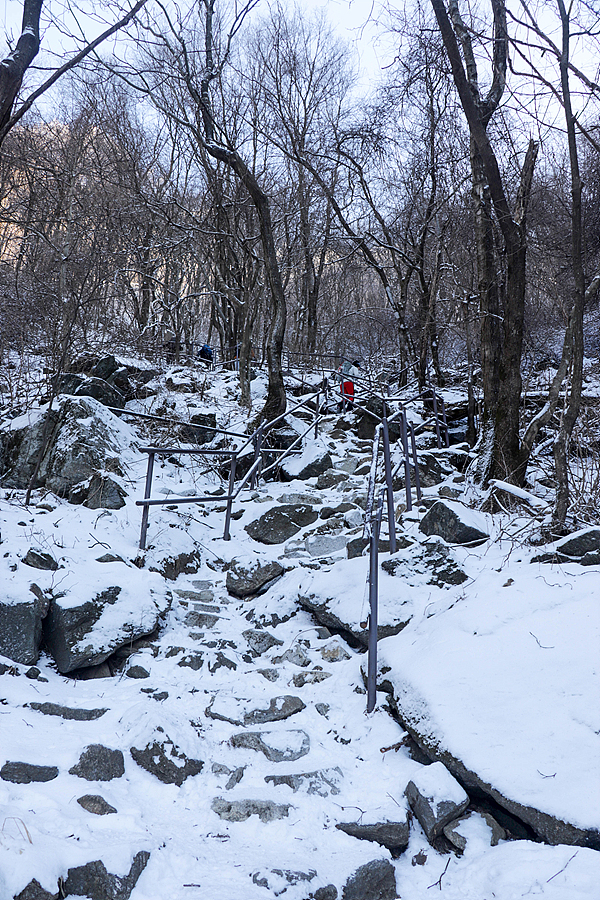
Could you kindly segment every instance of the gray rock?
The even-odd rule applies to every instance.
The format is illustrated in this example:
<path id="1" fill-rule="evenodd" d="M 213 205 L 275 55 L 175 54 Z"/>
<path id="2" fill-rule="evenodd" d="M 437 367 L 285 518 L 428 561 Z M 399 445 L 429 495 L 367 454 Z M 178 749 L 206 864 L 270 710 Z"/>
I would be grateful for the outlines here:
<path id="1" fill-rule="evenodd" d="M 77 799 L 77 802 L 87 811 L 95 815 L 105 815 L 117 813 L 117 809 L 111 805 L 99 795 L 85 795 Z"/>
<path id="2" fill-rule="evenodd" d="M 392 863 L 386 859 L 377 859 L 362 866 L 347 880 L 342 892 L 342 900 L 396 900 L 397 896 L 395 873 Z"/>
<path id="3" fill-rule="evenodd" d="M 285 894 L 289 886 L 311 881 L 318 875 L 314 869 L 307 872 L 277 869 L 272 869 L 268 871 L 263 870 L 253 873 L 252 878 L 253 883 L 272 891 L 275 897 Z M 281 887 L 282 881 L 285 882 L 285 886 Z"/>
<path id="4" fill-rule="evenodd" d="M 211 802 L 211 809 L 223 820 L 234 822 L 243 822 L 253 815 L 257 815 L 261 821 L 265 823 L 288 817 L 291 806 L 287 804 L 278 804 L 268 800 L 253 800 L 249 799 L 234 801 L 218 797 Z"/>
<path id="5" fill-rule="evenodd" d="M 183 752 L 179 750 L 169 738 L 165 736 L 164 740 L 151 742 L 143 750 L 134 747 L 130 749 L 131 755 L 137 764 L 165 784 L 175 784 L 180 787 L 187 778 L 199 774 L 204 766 L 204 762 L 200 760 L 187 758 Z"/>
<path id="6" fill-rule="evenodd" d="M 73 895 L 91 900 L 128 900 L 142 872 L 146 866 L 150 856 L 149 851 L 140 851 L 135 856 L 127 876 L 119 876 L 110 874 L 102 861 L 98 860 L 68 870 L 67 877 L 63 884 L 63 896 Z"/>
<path id="7" fill-rule="evenodd" d="M 310 750 L 310 737 L 304 730 L 292 730 L 283 733 L 279 732 L 243 732 L 233 735 L 231 739 L 231 745 L 235 748 L 249 749 L 263 753 L 270 762 L 288 762 L 295 761 L 308 754 Z"/>
<path id="8" fill-rule="evenodd" d="M 0 777 L 2 780 L 18 784 L 28 784 L 34 782 L 47 782 L 53 780 L 58 776 L 59 772 L 58 768 L 54 766 L 41 766 L 22 762 L 12 761 L 7 761 L 0 770 Z"/>
<path id="9" fill-rule="evenodd" d="M 265 782 L 277 785 L 285 785 L 291 788 L 295 794 L 299 789 L 310 795 L 317 795 L 323 797 L 340 794 L 339 784 L 342 778 L 342 770 L 338 767 L 304 773 L 285 775 L 270 775 L 265 777 Z"/>
<path id="10" fill-rule="evenodd" d="M 31 596 L 11 596 L 6 589 L 0 604 L 0 654 L 19 664 L 31 665 L 37 662 L 42 638 L 43 621 L 49 609 L 49 601 L 37 585 L 32 584 L 30 588 Z"/>
<path id="11" fill-rule="evenodd" d="M 345 550 L 348 542 L 348 535 L 340 534 L 318 534 L 306 536 L 305 544 L 306 548 L 311 557 L 315 558 L 322 557 Z"/>
<path id="12" fill-rule="evenodd" d="M 450 549 L 442 541 L 432 540 L 421 546 L 417 546 L 414 552 L 408 557 L 387 559 L 382 562 L 382 569 L 392 576 L 396 575 L 405 579 L 410 578 L 410 573 L 428 573 L 430 577 L 427 583 L 441 588 L 459 585 L 468 580 L 467 574 L 458 566 Z"/>
<path id="13" fill-rule="evenodd" d="M 121 485 L 109 476 L 97 473 L 91 477 L 87 491 L 87 496 L 83 504 L 88 508 L 93 509 L 120 509 L 125 505 L 127 493 Z M 71 499 L 71 492 L 68 497 Z"/>
<path id="14" fill-rule="evenodd" d="M 74 373 L 63 373 L 53 377 L 52 382 L 54 388 L 57 395 L 62 394 L 66 394 L 73 395 L 77 389 L 85 380 L 85 376 Z"/>
<path id="15" fill-rule="evenodd" d="M 0 432 L 0 475 L 5 486 L 26 489 L 31 481 L 39 456 L 47 442 L 55 432 L 60 416 L 60 410 L 54 409 L 46 412 L 37 422 L 19 429 L 10 429 Z M 34 486 L 40 486 L 43 482 L 38 473 Z"/>
<path id="16" fill-rule="evenodd" d="M 476 514 L 456 502 L 439 500 L 426 513 L 419 526 L 420 531 L 427 535 L 437 535 L 449 543 L 466 544 L 483 542 L 490 537 L 482 528 L 472 524 L 476 521 L 484 523 L 483 517 Z"/>
<path id="17" fill-rule="evenodd" d="M 137 665 L 129 667 L 125 673 L 127 677 L 135 679 L 145 679 L 150 677 L 149 673 L 144 667 Z"/>
<path id="18" fill-rule="evenodd" d="M 18 894 L 14 896 L 14 900 L 59 900 L 59 893 L 52 893 L 44 889 L 36 879 L 34 879 Z"/>
<path id="19" fill-rule="evenodd" d="M 355 838 L 379 843 L 387 848 L 397 856 L 408 847 L 409 839 L 409 825 L 407 820 L 398 822 L 383 821 L 372 824 L 362 823 L 336 823 L 336 828 Z"/>
<path id="20" fill-rule="evenodd" d="M 60 408 L 46 413 L 42 419 L 33 425 L 2 437 L 3 451 L 2 469 L 10 465 L 11 470 L 3 482 L 8 486 L 26 489 L 38 462 L 40 450 L 45 447 L 35 486 L 44 486 L 60 496 L 67 497 L 73 487 L 87 481 L 97 472 L 123 474 L 119 462 L 120 452 L 131 444 L 130 432 L 117 418 L 91 398 L 73 397 L 64 400 Z"/>
<path id="21" fill-rule="evenodd" d="M 305 481 L 311 478 L 318 477 L 332 468 L 332 460 L 330 455 L 326 450 L 304 465 L 299 466 L 297 461 L 289 458 L 283 462 L 281 469 L 281 475 L 282 481 L 287 482 L 297 479 Z"/>
<path id="22" fill-rule="evenodd" d="M 338 896 L 337 888 L 332 883 L 319 888 L 313 893 L 309 894 L 309 900 L 337 900 Z"/>
<path id="23" fill-rule="evenodd" d="M 461 815 L 469 804 L 469 798 L 464 790 L 442 763 L 437 762 L 425 767 L 407 784 L 405 793 L 411 808 L 430 842 L 436 838 L 447 824 Z"/>
<path id="24" fill-rule="evenodd" d="M 555 547 L 558 553 L 574 557 L 582 557 L 586 554 L 597 553 L 600 549 L 600 527 L 583 529 L 567 536 L 556 542 Z"/>
<path id="25" fill-rule="evenodd" d="M 305 649 L 297 644 L 296 644 L 281 655 L 272 658 L 273 665 L 279 665 L 285 662 L 288 662 L 301 667 L 307 667 L 310 663 L 310 658 Z"/>
<path id="26" fill-rule="evenodd" d="M 454 820 L 444 827 L 443 832 L 445 836 L 455 848 L 461 852 L 465 850 L 467 843 L 467 839 L 461 832 L 461 826 L 474 815 L 480 815 L 489 827 L 490 831 L 490 845 L 495 846 L 502 840 L 506 840 L 506 832 L 492 816 L 486 811 L 476 813 L 470 812 L 456 820 Z"/>
<path id="27" fill-rule="evenodd" d="M 108 380 L 119 369 L 119 365 L 113 355 L 108 355 L 101 358 L 93 367 L 90 374 L 94 377 L 104 380 Z"/>
<path id="28" fill-rule="evenodd" d="M 272 561 L 262 564 L 258 560 L 254 566 L 245 565 L 234 559 L 226 577 L 226 587 L 228 592 L 234 596 L 242 598 L 263 593 L 271 586 L 274 581 L 284 573 L 283 567 L 277 561 Z"/>
<path id="29" fill-rule="evenodd" d="M 302 504 L 285 504 L 268 511 L 259 518 L 245 527 L 246 532 L 256 541 L 270 545 L 282 543 L 297 534 L 302 528 L 315 522 L 318 515 L 310 506 Z"/>
<path id="30" fill-rule="evenodd" d="M 156 628 L 161 609 L 152 597 L 141 600 L 137 608 L 127 593 L 121 598 L 122 589 L 118 586 L 111 586 L 98 594 L 74 604 L 70 596 L 54 599 L 42 626 L 46 644 L 62 675 L 79 668 L 98 665 L 103 662 L 118 649 L 145 635 L 151 634 Z M 103 629 L 103 621 L 108 622 Z"/>
<path id="31" fill-rule="evenodd" d="M 56 571 L 58 568 L 58 563 L 50 554 L 30 548 L 22 560 L 23 563 L 31 567 L 43 570 Z"/>
<path id="32" fill-rule="evenodd" d="M 200 553 L 195 550 L 190 552 L 183 552 L 175 556 L 167 555 L 161 558 L 157 564 L 149 566 L 149 570 L 159 572 L 165 579 L 174 581 L 182 574 L 194 574 L 199 570 L 202 564 L 202 559 Z"/>
<path id="33" fill-rule="evenodd" d="M 113 750 L 100 744 L 89 745 L 82 753 L 77 764 L 69 769 L 69 773 L 89 781 L 107 781 L 124 776 L 124 758 L 121 750 Z"/>
<path id="34" fill-rule="evenodd" d="M 308 684 L 317 684 L 322 682 L 331 677 L 331 673 L 323 671 L 316 669 L 318 670 L 305 671 L 293 674 L 293 681 L 294 687 L 302 687 Z"/>
<path id="35" fill-rule="evenodd" d="M 305 705 L 300 698 L 290 695 L 285 695 L 272 698 L 267 709 L 256 709 L 244 715 L 244 726 L 254 725 L 277 721 L 284 720 L 296 714 L 304 709 Z"/>
<path id="36" fill-rule="evenodd" d="M 337 487 L 342 483 L 347 481 L 349 477 L 347 473 L 338 471 L 331 469 L 321 474 L 317 479 L 317 488 L 320 490 L 326 490 Z"/>
<path id="37" fill-rule="evenodd" d="M 202 444 L 210 442 L 215 437 L 216 429 L 216 413 L 196 413 L 191 416 L 189 425 L 183 425 L 180 429 L 180 437 L 185 441 L 198 444 Z"/>
<path id="38" fill-rule="evenodd" d="M 299 595 L 298 600 L 301 607 L 312 613 L 319 623 L 337 633 L 349 635 L 364 647 L 368 647 L 368 628 L 366 622 L 362 628 L 362 622 L 358 626 L 354 623 L 344 622 L 337 613 L 331 611 L 328 600 L 323 600 L 314 596 Z M 379 621 L 377 630 L 378 640 L 397 634 L 410 622 L 412 611 L 404 611 L 400 605 L 398 614 L 393 621 L 385 622 Z"/>
<path id="39" fill-rule="evenodd" d="M 325 647 L 321 648 L 320 653 L 321 656 L 325 661 L 330 662 L 344 661 L 351 658 L 351 655 L 341 644 L 335 643 Z"/>
<path id="40" fill-rule="evenodd" d="M 261 655 L 270 649 L 275 646 L 282 646 L 283 642 L 268 632 L 263 630 L 250 629 L 243 632 L 243 636 L 249 645 L 252 656 L 257 657 Z"/>
<path id="41" fill-rule="evenodd" d="M 118 389 L 103 379 L 92 376 L 86 379 L 78 386 L 74 392 L 75 396 L 84 397 L 90 397 L 96 400 L 104 406 L 113 408 L 124 409 L 125 405 L 124 397 Z"/>
<path id="42" fill-rule="evenodd" d="M 67 720 L 84 721 L 93 721 L 103 716 L 109 710 L 106 708 L 84 709 L 80 708 L 72 708 L 49 702 L 30 702 L 29 707 L 45 715 L 57 716 Z"/>

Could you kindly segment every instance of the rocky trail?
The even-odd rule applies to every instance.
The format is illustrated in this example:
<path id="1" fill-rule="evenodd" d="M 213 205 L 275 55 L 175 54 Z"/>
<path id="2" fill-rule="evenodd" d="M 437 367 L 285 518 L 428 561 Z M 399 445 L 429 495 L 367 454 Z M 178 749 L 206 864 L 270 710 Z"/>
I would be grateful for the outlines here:
<path id="1" fill-rule="evenodd" d="M 509 512 L 491 513 L 490 497 L 475 497 L 464 474 L 470 451 L 461 444 L 439 452 L 423 439 L 419 459 L 424 501 L 406 513 L 401 482 L 395 483 L 399 549 L 393 556 L 380 547 L 379 688 L 375 712 L 366 715 L 367 562 L 362 537 L 370 443 L 356 433 L 353 415 L 328 417 L 319 436 L 288 464 L 285 479 L 242 492 L 234 508 L 230 542 L 223 540 L 223 489 L 213 467 L 165 458 L 155 472 L 153 495 L 192 496 L 200 490 L 216 494 L 208 504 L 152 508 L 146 552 L 137 545 L 146 460 L 135 450 L 141 435 L 94 399 L 65 399 L 57 414 L 55 438 L 31 506 L 23 507 L 18 468 L 28 473 L 40 418 L 4 424 L 4 459 L 13 460 L 0 493 L 2 592 L 0 599 L 0 899 L 35 900 L 75 896 L 98 900 L 194 899 L 417 900 L 440 893 L 447 900 L 507 900 L 534 892 L 554 900 L 593 897 L 600 873 L 596 791 L 599 723 L 593 701 L 600 530 L 589 526 L 555 544 L 535 545 L 550 494 L 540 479 L 520 498 L 498 486 L 495 495 Z M 147 401 L 129 405 L 149 412 L 172 401 L 179 415 L 214 415 L 226 427 L 236 414 L 231 375 L 215 376 L 199 408 L 189 372 L 150 383 Z M 69 472 L 68 455 L 77 444 L 95 450 L 82 452 L 74 483 L 56 486 L 57 473 Z M 117 485 L 110 504 L 97 506 L 91 486 L 96 475 Z"/>

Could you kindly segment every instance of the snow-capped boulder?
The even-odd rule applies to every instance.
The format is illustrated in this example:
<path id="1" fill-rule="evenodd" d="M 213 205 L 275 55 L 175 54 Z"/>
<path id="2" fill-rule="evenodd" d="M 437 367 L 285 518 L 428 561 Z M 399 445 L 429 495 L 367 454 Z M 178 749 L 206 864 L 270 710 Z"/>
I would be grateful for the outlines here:
<path id="1" fill-rule="evenodd" d="M 33 584 L 27 591 L 25 586 L 11 586 L 10 590 L 0 588 L 0 654 L 15 662 L 31 666 L 38 659 L 42 636 L 42 623 L 48 612 L 49 601 L 37 585 Z"/>
<path id="2" fill-rule="evenodd" d="M 285 504 L 267 511 L 259 518 L 245 527 L 246 532 L 255 540 L 261 543 L 272 545 L 284 542 L 299 532 L 301 528 L 314 523 L 319 515 L 311 506 L 302 504 Z"/>
<path id="3" fill-rule="evenodd" d="M 261 564 L 259 560 L 245 563 L 235 559 L 227 573 L 226 582 L 227 591 L 234 596 L 242 598 L 263 593 L 285 572 L 283 568 L 277 561 L 271 561 Z"/>
<path id="4" fill-rule="evenodd" d="M 91 377 L 84 380 L 74 391 L 74 396 L 92 397 L 104 406 L 123 409 L 125 405 L 125 401 L 121 392 L 113 385 L 101 378 L 95 377 Z"/>
<path id="5" fill-rule="evenodd" d="M 469 803 L 469 796 L 440 761 L 424 767 L 409 781 L 405 791 L 410 807 L 421 825 L 429 841 L 434 840 L 448 823 L 457 818 L 464 812 Z"/>
<path id="6" fill-rule="evenodd" d="M 43 446 L 45 450 L 36 478 L 35 487 L 45 486 L 59 496 L 67 497 L 74 487 L 98 474 L 105 478 L 107 473 L 121 477 L 125 474 L 120 456 L 133 448 L 136 436 L 129 426 L 91 397 L 66 397 L 58 409 L 39 412 L 32 421 L 14 420 L 9 429 L 0 436 L 0 442 L 4 449 L 0 461 L 4 486 L 24 489 L 28 487 Z M 83 492 L 81 502 L 89 497 L 89 487 Z"/>
<path id="7" fill-rule="evenodd" d="M 483 514 L 478 513 L 459 503 L 448 500 L 439 500 L 426 513 L 419 526 L 421 532 L 427 535 L 437 535 L 449 543 L 464 544 L 483 542 L 489 538 L 486 520 Z"/>
<path id="8" fill-rule="evenodd" d="M 129 872 L 122 876 L 109 873 L 104 863 L 99 860 L 91 861 L 85 865 L 69 868 L 66 879 L 62 883 L 62 896 L 86 897 L 90 900 L 128 900 L 140 876 L 148 862 L 151 854 L 147 851 L 140 851 L 133 858 Z"/>
<path id="9" fill-rule="evenodd" d="M 342 900 L 396 900 L 397 896 L 396 882 L 394 866 L 388 859 L 377 859 L 359 867 L 353 875 L 349 878 L 344 886 L 342 894 Z"/>
<path id="10" fill-rule="evenodd" d="M 43 626 L 45 642 L 61 673 L 65 674 L 79 668 L 97 665 L 103 662 L 119 648 L 142 636 L 151 634 L 156 628 L 160 614 L 166 610 L 168 601 L 151 590 L 137 592 L 141 586 L 125 588 L 115 585 L 109 585 L 99 591 L 80 585 L 75 596 L 72 592 L 53 600 Z"/>
<path id="11" fill-rule="evenodd" d="M 281 469 L 281 477 L 284 482 L 289 482 L 296 479 L 305 480 L 322 475 L 325 472 L 332 468 L 333 463 L 330 454 L 326 451 L 316 446 L 310 445 L 301 455 L 288 457 L 282 464 Z"/>

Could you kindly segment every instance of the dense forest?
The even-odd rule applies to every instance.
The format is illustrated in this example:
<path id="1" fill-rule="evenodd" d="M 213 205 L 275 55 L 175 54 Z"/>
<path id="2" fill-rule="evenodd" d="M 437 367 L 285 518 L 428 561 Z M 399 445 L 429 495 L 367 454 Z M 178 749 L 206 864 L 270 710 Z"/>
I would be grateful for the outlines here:
<path id="1" fill-rule="evenodd" d="M 308 14 L 301 5 L 210 1 L 104 3 L 105 33 L 48 68 L 39 29 L 53 4 L 24 0 L 21 36 L 9 43 L 0 75 L 0 362 L 12 364 L 0 387 L 4 405 L 13 402 L 19 390 L 19 367 L 41 355 L 49 380 L 89 349 L 191 358 L 208 341 L 221 361 L 237 359 L 242 402 L 249 408 L 251 366 L 256 361 L 269 369 L 269 391 L 259 417 L 272 418 L 285 410 L 284 364 L 332 369 L 344 358 L 357 358 L 393 392 L 415 379 L 420 389 L 456 378 L 469 387 L 473 425 L 478 412 L 479 481 L 496 476 L 522 485 L 531 451 L 550 422 L 555 424 L 554 456 L 558 483 L 555 520 L 564 521 L 568 505 L 566 459 L 581 405 L 584 355 L 598 354 L 596 328 L 600 278 L 600 100 L 597 8 L 593 2 L 415 0 L 374 4 L 378 27 L 395 52 L 368 92 L 357 78 L 356 55 L 324 12 Z M 546 401 L 524 421 L 521 399 L 526 372 L 551 365 Z"/>

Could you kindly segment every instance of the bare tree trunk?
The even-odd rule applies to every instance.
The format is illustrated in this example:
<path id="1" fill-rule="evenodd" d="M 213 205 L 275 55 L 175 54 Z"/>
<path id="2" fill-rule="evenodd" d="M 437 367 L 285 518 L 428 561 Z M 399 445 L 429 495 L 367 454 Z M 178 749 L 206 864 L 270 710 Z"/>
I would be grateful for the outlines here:
<path id="1" fill-rule="evenodd" d="M 558 0 L 562 29 L 562 53 L 560 61 L 561 84 L 568 138 L 572 197 L 571 224 L 572 267 L 574 283 L 571 316 L 572 330 L 571 380 L 567 401 L 554 447 L 554 454 L 557 482 L 557 489 L 553 520 L 556 525 L 564 526 L 569 504 L 569 492 L 567 460 L 571 435 L 580 410 L 582 389 L 584 345 L 583 338 L 583 313 L 585 298 L 585 278 L 583 262 L 582 231 L 582 187 L 575 130 L 575 120 L 572 108 L 569 75 L 570 21 L 563 0 Z"/>

